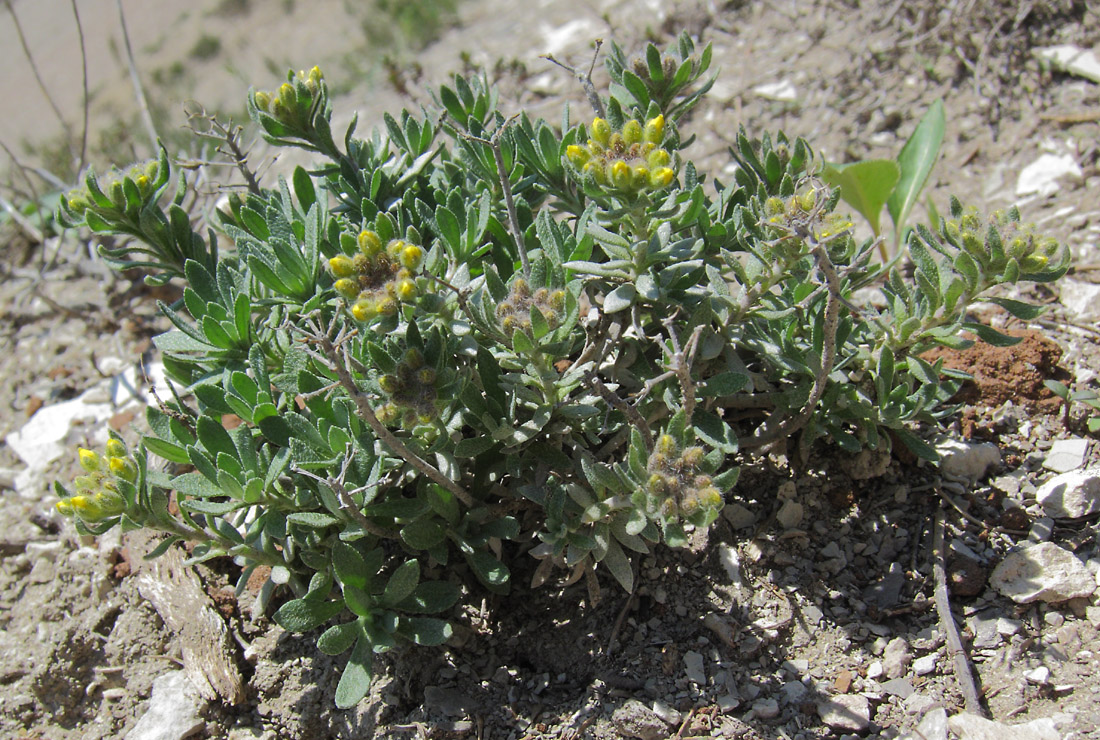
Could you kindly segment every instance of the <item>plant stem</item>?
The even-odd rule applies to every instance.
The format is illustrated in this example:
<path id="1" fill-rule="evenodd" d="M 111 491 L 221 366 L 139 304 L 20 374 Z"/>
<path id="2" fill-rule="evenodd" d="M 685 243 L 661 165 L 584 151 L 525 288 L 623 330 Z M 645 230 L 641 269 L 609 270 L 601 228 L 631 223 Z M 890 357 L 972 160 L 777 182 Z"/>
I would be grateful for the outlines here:
<path id="1" fill-rule="evenodd" d="M 341 385 L 349 395 L 355 404 L 360 416 L 371 428 L 380 440 L 384 442 L 390 449 L 423 474 L 452 493 L 468 507 L 473 508 L 477 506 L 476 500 L 464 489 L 446 476 L 442 472 L 411 450 L 380 421 L 366 396 L 360 391 L 331 339 L 326 334 L 319 334 L 316 338 L 319 342 L 332 370 L 336 373 Z"/>

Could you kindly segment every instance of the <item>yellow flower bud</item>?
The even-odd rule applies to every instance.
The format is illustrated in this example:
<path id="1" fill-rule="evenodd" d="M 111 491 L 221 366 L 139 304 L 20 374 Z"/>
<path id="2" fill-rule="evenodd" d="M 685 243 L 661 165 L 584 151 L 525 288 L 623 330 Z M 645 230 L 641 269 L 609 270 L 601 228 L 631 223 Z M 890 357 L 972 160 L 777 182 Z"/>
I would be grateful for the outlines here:
<path id="1" fill-rule="evenodd" d="M 621 154 L 626 148 L 622 134 L 619 132 L 613 132 L 609 139 L 608 147 L 607 148 L 616 154 Z"/>
<path id="2" fill-rule="evenodd" d="M 1048 257 L 1037 253 L 1033 253 L 1024 257 L 1019 263 L 1022 271 L 1026 273 L 1038 272 L 1044 269 L 1048 263 Z"/>
<path id="3" fill-rule="evenodd" d="M 631 187 L 635 189 L 640 189 L 648 184 L 649 176 L 649 169 L 641 165 L 637 165 L 631 169 Z"/>
<path id="4" fill-rule="evenodd" d="M 400 262 L 407 270 L 414 270 L 418 268 L 422 262 L 424 255 L 423 249 L 419 246 L 415 245 L 408 245 L 400 252 Z"/>
<path id="5" fill-rule="evenodd" d="M 338 279 L 334 284 L 334 288 L 343 298 L 350 300 L 356 297 L 359 292 L 359 288 L 357 282 L 349 278 Z"/>
<path id="6" fill-rule="evenodd" d="M 631 180 L 631 170 L 629 166 L 621 160 L 616 160 L 610 167 L 609 180 L 616 188 L 625 189 L 629 187 Z"/>
<path id="7" fill-rule="evenodd" d="M 415 298 L 418 292 L 415 282 L 408 279 L 406 279 L 399 282 L 396 289 L 397 297 L 402 301 L 407 302 Z"/>
<path id="8" fill-rule="evenodd" d="M 398 302 L 391 297 L 386 297 L 378 302 L 377 310 L 379 314 L 386 316 L 392 316 L 399 310 Z"/>
<path id="9" fill-rule="evenodd" d="M 107 455 L 111 457 L 124 457 L 127 453 L 126 445 L 122 441 L 112 438 L 106 443 L 105 450 Z"/>
<path id="10" fill-rule="evenodd" d="M 718 489 L 713 486 L 707 486 L 698 492 L 698 500 L 703 506 L 709 509 L 715 509 L 720 508 L 723 504 L 723 499 Z"/>
<path id="11" fill-rule="evenodd" d="M 654 170 L 650 173 L 649 184 L 652 189 L 657 190 L 663 189 L 672 183 L 675 177 L 675 173 L 671 168 L 663 167 Z"/>
<path id="12" fill-rule="evenodd" d="M 665 493 L 667 490 L 667 482 L 665 476 L 658 473 L 654 473 L 648 478 L 647 485 L 650 490 L 656 493 Z"/>
<path id="13" fill-rule="evenodd" d="M 323 74 L 319 66 L 314 65 L 309 72 L 309 79 L 315 82 L 320 82 L 323 78 Z"/>
<path id="14" fill-rule="evenodd" d="M 550 294 L 548 301 L 550 307 L 555 311 L 562 311 L 565 305 L 565 297 L 566 295 L 564 290 L 556 290 Z"/>
<path id="15" fill-rule="evenodd" d="M 387 403 L 378 409 L 377 414 L 378 418 L 383 424 L 390 425 L 396 422 L 400 413 L 398 407 L 392 403 Z"/>
<path id="16" fill-rule="evenodd" d="M 578 168 L 582 168 L 587 161 L 591 158 L 591 153 L 584 147 L 576 145 L 569 145 L 566 150 L 566 157 L 573 167 Z"/>
<path id="17" fill-rule="evenodd" d="M 607 183 L 607 177 L 605 168 L 598 161 L 590 161 L 585 164 L 582 170 L 585 175 L 591 175 L 597 184 L 604 185 Z"/>
<path id="18" fill-rule="evenodd" d="M 644 141 L 655 145 L 660 144 L 663 139 L 665 126 L 665 120 L 662 114 L 646 122 L 643 137 Z"/>
<path id="19" fill-rule="evenodd" d="M 347 278 L 352 276 L 356 271 L 355 265 L 352 259 L 345 255 L 338 255 L 328 260 L 329 268 L 333 275 L 338 278 Z"/>
<path id="20" fill-rule="evenodd" d="M 803 210 L 808 212 L 813 210 L 816 205 L 817 199 L 817 195 L 816 191 L 811 189 L 798 196 L 798 201 L 800 206 Z"/>
<path id="21" fill-rule="evenodd" d="M 357 239 L 358 246 L 362 254 L 370 258 L 372 258 L 382 251 L 382 245 L 378 234 L 372 231 L 367 230 L 360 233 Z"/>
<path id="22" fill-rule="evenodd" d="M 702 448 L 697 446 L 685 448 L 681 456 L 681 461 L 685 466 L 695 468 L 704 460 L 704 452 Z"/>
<path id="23" fill-rule="evenodd" d="M 253 97 L 253 102 L 257 108 L 264 111 L 268 111 L 272 100 L 271 94 L 265 91 L 256 91 Z"/>
<path id="24" fill-rule="evenodd" d="M 527 281 L 523 278 L 517 277 L 513 284 L 513 295 L 524 298 L 530 296 L 530 287 Z"/>
<path id="25" fill-rule="evenodd" d="M 398 257 L 407 244 L 402 239 L 393 239 L 387 244 L 386 251 L 389 256 L 394 259 L 398 258 Z"/>
<path id="26" fill-rule="evenodd" d="M 646 160 L 650 168 L 654 169 L 668 166 L 671 160 L 671 158 L 667 150 L 663 149 L 654 149 L 647 155 Z"/>
<path id="27" fill-rule="evenodd" d="M 84 448 L 79 448 L 78 454 L 80 464 L 87 472 L 92 473 L 96 472 L 102 469 L 103 465 L 102 459 L 99 454 L 91 450 Z"/>
<path id="28" fill-rule="evenodd" d="M 55 507 L 58 512 L 64 516 L 69 517 L 73 516 L 74 512 L 69 499 L 63 499 L 55 502 Z"/>
<path id="29" fill-rule="evenodd" d="M 379 381 L 379 387 L 386 393 L 391 395 L 399 391 L 403 385 L 398 377 L 391 374 L 380 376 Z"/>
<path id="30" fill-rule="evenodd" d="M 597 117 L 593 119 L 590 131 L 592 139 L 602 147 L 607 147 L 609 143 L 611 132 L 610 124 L 602 118 Z"/>
<path id="31" fill-rule="evenodd" d="M 424 385 L 433 385 L 437 379 L 437 373 L 433 368 L 425 367 L 419 370 L 417 374 L 417 378 L 420 383 Z"/>
<path id="32" fill-rule="evenodd" d="M 680 511 L 684 516 L 690 516 L 700 509 L 700 503 L 696 494 L 691 494 L 684 497 L 683 501 L 681 502 Z"/>
<path id="33" fill-rule="evenodd" d="M 278 99 L 287 109 L 292 110 L 298 103 L 295 87 L 288 82 L 281 85 L 278 94 Z"/>
<path id="34" fill-rule="evenodd" d="M 630 146 L 641 142 L 643 134 L 643 130 L 641 125 L 637 120 L 631 119 L 625 122 L 622 129 L 622 138 L 625 145 Z"/>
<path id="35" fill-rule="evenodd" d="M 135 464 L 125 457 L 111 457 L 108 461 L 108 465 L 111 473 L 122 479 L 132 483 L 137 479 L 137 470 Z"/>
<path id="36" fill-rule="evenodd" d="M 378 313 L 378 309 L 374 301 L 367 299 L 361 299 L 351 306 L 351 313 L 356 320 L 363 322 L 367 321 L 375 317 Z"/>
<path id="37" fill-rule="evenodd" d="M 668 456 L 675 454 L 678 450 L 678 446 L 675 438 L 668 434 L 662 434 L 658 439 L 655 446 L 655 451 L 663 455 Z"/>
<path id="38" fill-rule="evenodd" d="M 514 316 L 510 315 L 502 317 L 501 324 L 501 328 L 506 334 L 510 335 L 516 330 L 516 322 Z"/>

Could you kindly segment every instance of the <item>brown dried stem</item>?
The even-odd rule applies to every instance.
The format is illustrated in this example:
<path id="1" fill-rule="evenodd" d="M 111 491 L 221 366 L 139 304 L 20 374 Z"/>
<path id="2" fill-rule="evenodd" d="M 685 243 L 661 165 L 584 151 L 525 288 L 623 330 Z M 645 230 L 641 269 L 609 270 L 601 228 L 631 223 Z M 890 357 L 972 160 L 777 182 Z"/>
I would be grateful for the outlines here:
<path id="1" fill-rule="evenodd" d="M 980 697 L 968 658 L 951 611 L 948 590 L 945 563 L 945 524 L 942 510 L 937 512 L 934 524 L 933 563 L 934 583 L 934 596 L 941 627 L 950 653 L 953 659 L 954 671 L 964 697 L 965 704 L 967 711 L 984 717 L 988 716 L 981 704 Z"/>
<path id="2" fill-rule="evenodd" d="M 341 385 L 355 404 L 359 415 L 371 428 L 377 437 L 395 453 L 424 475 L 453 494 L 468 507 L 473 508 L 477 506 L 476 500 L 464 489 L 446 476 L 437 468 L 410 449 L 379 420 L 374 409 L 366 395 L 360 391 L 348 368 L 349 360 L 337 347 L 327 333 L 319 332 L 311 337 L 319 345 L 327 363 L 336 375 Z"/>

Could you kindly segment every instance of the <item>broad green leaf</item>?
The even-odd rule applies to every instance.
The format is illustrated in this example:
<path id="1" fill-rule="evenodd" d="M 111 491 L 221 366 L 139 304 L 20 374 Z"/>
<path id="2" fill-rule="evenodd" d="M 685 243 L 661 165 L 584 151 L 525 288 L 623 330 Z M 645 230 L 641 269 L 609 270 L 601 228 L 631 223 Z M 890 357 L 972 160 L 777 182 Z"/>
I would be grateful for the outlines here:
<path id="1" fill-rule="evenodd" d="M 288 523 L 314 528 L 323 528 L 340 523 L 339 519 L 331 515 L 319 512 L 296 512 L 287 515 L 286 519 Z"/>
<path id="2" fill-rule="evenodd" d="M 340 601 L 323 601 L 308 599 L 296 599 L 289 601 L 277 610 L 273 616 L 274 621 L 285 629 L 292 632 L 304 632 L 315 628 L 328 621 L 344 610 L 344 603 Z"/>
<path id="3" fill-rule="evenodd" d="M 916 203 L 938 158 L 945 131 L 945 114 L 942 98 L 933 103 L 901 150 L 897 159 L 900 175 L 895 188 L 886 205 L 894 224 L 895 244 L 900 244 L 909 214 Z"/>
<path id="4" fill-rule="evenodd" d="M 866 160 L 844 165 L 826 165 L 821 174 L 827 183 L 840 188 L 841 198 L 863 216 L 868 222 L 877 236 L 880 232 L 880 222 L 881 212 L 899 180 L 900 173 L 898 165 L 892 160 Z"/>
<path id="5" fill-rule="evenodd" d="M 451 608 L 457 601 L 460 595 L 458 587 L 453 583 L 446 581 L 425 581 L 416 586 L 412 594 L 396 606 L 401 610 L 412 613 L 437 613 Z"/>
<path id="6" fill-rule="evenodd" d="M 373 644 L 364 634 L 359 636 L 348 662 L 342 674 L 335 693 L 335 703 L 339 709 L 348 709 L 353 707 L 364 698 L 370 689 L 373 672 Z"/>
<path id="7" fill-rule="evenodd" d="M 362 631 L 358 619 L 350 622 L 335 625 L 327 629 L 317 640 L 318 649 L 328 655 L 338 655 L 350 648 Z"/>
<path id="8" fill-rule="evenodd" d="M 420 562 L 414 559 L 407 561 L 397 568 L 389 578 L 382 597 L 382 603 L 387 606 L 393 606 L 410 596 L 414 591 L 420 579 Z"/>
<path id="9" fill-rule="evenodd" d="M 419 519 L 407 525 L 401 529 L 400 536 L 411 548 L 418 550 L 427 550 L 440 544 L 446 539 L 446 531 L 439 523 L 430 519 Z"/>
<path id="10" fill-rule="evenodd" d="M 342 585 L 349 586 L 365 591 L 369 587 L 369 583 L 373 573 L 367 567 L 365 560 L 356 548 L 338 540 L 333 546 L 331 552 L 332 563 L 334 568 L 336 577 Z"/>
<path id="11" fill-rule="evenodd" d="M 418 645 L 427 646 L 441 645 L 452 636 L 452 629 L 450 624 L 443 620 L 429 617 L 410 617 L 402 620 L 402 626 L 401 633 L 406 634 Z"/>

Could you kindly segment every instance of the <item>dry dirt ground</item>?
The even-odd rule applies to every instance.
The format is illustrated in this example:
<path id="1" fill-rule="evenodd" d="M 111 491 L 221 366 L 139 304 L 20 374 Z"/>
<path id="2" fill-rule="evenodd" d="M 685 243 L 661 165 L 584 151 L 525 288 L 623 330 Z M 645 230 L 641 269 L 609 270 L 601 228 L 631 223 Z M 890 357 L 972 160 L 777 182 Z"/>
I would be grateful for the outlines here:
<path id="1" fill-rule="evenodd" d="M 1078 268 L 1062 284 L 1026 294 L 1051 308 L 1039 324 L 1007 326 L 1031 333 L 1010 353 L 984 349 L 952 359 L 979 377 L 947 435 L 996 443 L 1002 462 L 954 496 L 969 518 L 943 507 L 932 486 L 936 470 L 905 459 L 842 459 L 824 449 L 796 469 L 783 457 L 746 460 L 733 509 L 689 552 L 660 550 L 640 563 L 641 584 L 632 598 L 607 586 L 600 604 L 588 605 L 582 585 L 480 599 L 454 615 L 456 638 L 444 648 L 411 650 L 380 657 L 373 693 L 353 711 L 337 711 L 331 701 L 342 660 L 317 653 L 309 636 L 290 636 L 226 594 L 234 566 L 225 563 L 198 570 L 235 636 L 248 694 L 238 707 L 207 703 L 196 737 L 267 738 L 388 737 L 553 738 L 671 737 L 820 738 L 854 732 L 822 718 L 817 706 L 831 696 L 863 697 L 871 714 L 864 736 L 897 737 L 937 705 L 956 712 L 963 701 L 932 599 L 932 522 L 945 517 L 955 611 L 991 717 L 1012 723 L 1053 717 L 1062 737 L 1100 738 L 1100 621 L 1091 601 L 1019 607 L 987 586 L 988 570 L 1034 526 L 1034 489 L 1052 474 L 1041 465 L 1055 440 L 1084 436 L 1080 415 L 1066 428 L 1059 403 L 1041 388 L 1050 377 L 1095 388 L 1100 349 L 1096 306 L 1081 303 L 1099 273 L 1096 130 L 1100 101 L 1095 83 L 1040 66 L 1032 49 L 1065 43 L 1092 49 L 1100 40 L 1100 19 L 1081 2 L 769 2 L 765 3 L 541 2 L 536 9 L 500 0 L 466 0 L 458 25 L 416 56 L 419 71 L 396 75 L 392 85 L 353 90 L 335 104 L 345 118 L 359 108 L 362 123 L 427 99 L 424 88 L 471 64 L 485 64 L 499 83 L 505 112 L 524 108 L 558 121 L 564 100 L 581 111 L 584 96 L 568 75 L 537 57 L 547 51 L 573 64 L 586 64 L 593 37 L 614 38 L 630 52 L 649 37 L 664 43 L 683 28 L 712 44 L 720 81 L 688 125 L 700 135 L 690 152 L 706 173 L 721 174 L 737 127 L 803 136 L 834 161 L 895 154 L 933 99 L 945 99 L 948 134 L 929 191 L 942 210 L 950 192 L 986 211 L 1019 202 L 1026 217 L 1071 246 Z M 145 711 L 154 678 L 179 667 L 179 642 L 137 592 L 123 541 L 84 542 L 54 516 L 46 480 L 73 474 L 67 457 L 34 481 L 17 480 L 22 465 L 7 445 L 0 448 L 0 736 L 15 738 L 108 738 L 125 736 Z M 76 396 L 150 349 L 149 337 L 164 329 L 149 289 L 106 272 L 71 235 L 42 247 L 10 234 L 3 261 L 0 437 L 17 430 L 42 409 Z M 1050 195 L 1017 196 L 1017 174 L 1044 153 L 1069 155 L 1082 171 Z M 1056 524 L 1052 539 L 1084 561 L 1100 565 L 1095 518 Z M 254 40 L 262 15 L 255 9 L 217 22 L 228 42 L 221 62 L 195 78 L 196 86 L 233 63 L 234 39 Z M 341 6 L 313 4 L 305 28 L 322 41 Z M 785 528 L 774 516 L 786 498 L 802 504 L 804 516 Z M 753 89 L 786 80 L 795 98 L 771 100 Z M 135 17 L 131 25 L 172 40 L 184 33 Z M 1025 513 L 1001 528 L 1004 498 L 1018 500 Z M 212 109 L 225 104 L 225 86 L 196 97 Z M 40 106 L 27 84 L 2 98 Z M 117 74 L 101 97 L 112 101 L 126 78 Z M 1088 436 L 1087 467 L 1100 463 L 1096 440 Z M 107 26 L 111 3 L 90 3 L 101 22 Z M 125 430 L 132 414 L 120 413 L 110 422 Z M 46 53 L 53 65 L 72 43 Z M 193 34 L 201 13 L 179 27 Z M 74 444 L 95 430 L 75 428 Z M 289 62 L 308 68 L 319 56 Z M 266 44 L 283 44 L 272 29 Z"/>

